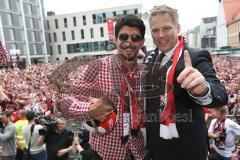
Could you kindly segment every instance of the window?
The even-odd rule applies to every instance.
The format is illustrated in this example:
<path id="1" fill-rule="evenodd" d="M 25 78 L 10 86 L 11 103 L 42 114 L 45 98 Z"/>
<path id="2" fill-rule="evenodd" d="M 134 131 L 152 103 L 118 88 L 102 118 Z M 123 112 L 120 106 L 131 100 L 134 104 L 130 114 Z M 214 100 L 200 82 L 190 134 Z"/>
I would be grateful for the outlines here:
<path id="1" fill-rule="evenodd" d="M 53 55 L 53 51 L 52 46 L 49 46 L 50 55 Z"/>
<path id="2" fill-rule="evenodd" d="M 117 14 L 116 15 L 116 11 L 115 12 L 114 10 L 113 15 L 115 18 Z"/>
<path id="3" fill-rule="evenodd" d="M 67 28 L 68 26 L 67 22 L 67 18 L 64 18 L 64 27 Z"/>
<path id="4" fill-rule="evenodd" d="M 104 32 L 103 27 L 100 27 L 100 31 L 101 37 L 104 37 Z"/>
<path id="5" fill-rule="evenodd" d="M 47 28 L 49 31 L 50 28 L 49 21 L 47 19 Z"/>
<path id="6" fill-rule="evenodd" d="M 83 21 L 83 25 L 86 25 L 86 16 L 84 14 L 82 17 Z"/>
<path id="7" fill-rule="evenodd" d="M 123 15 L 123 11 L 121 10 L 116 12 L 116 16 L 122 16 Z"/>
<path id="8" fill-rule="evenodd" d="M 96 24 L 96 14 L 93 14 L 93 16 L 92 14 L 93 24 Z"/>
<path id="9" fill-rule="evenodd" d="M 93 28 L 90 28 L 91 39 L 92 38 L 94 38 L 94 33 Z"/>
<path id="10" fill-rule="evenodd" d="M 55 28 L 58 29 L 58 21 L 59 20 L 55 19 Z"/>
<path id="11" fill-rule="evenodd" d="M 73 17 L 73 25 L 76 26 L 77 26 L 77 24 L 76 17 Z"/>
<path id="12" fill-rule="evenodd" d="M 73 29 L 71 32 L 72 40 L 75 40 L 75 34 Z"/>
<path id="13" fill-rule="evenodd" d="M 57 36 L 55 32 L 53 34 L 54 42 L 57 42 Z"/>
<path id="14" fill-rule="evenodd" d="M 1 13 L 2 15 L 2 23 L 3 25 L 7 25 L 12 26 L 13 24 L 12 14 L 10 13 L 3 13 L 5 12 Z"/>
<path id="15" fill-rule="evenodd" d="M 128 9 L 127 12 L 127 14 L 134 14 L 134 9 Z"/>
<path id="16" fill-rule="evenodd" d="M 51 35 L 52 34 L 48 33 L 49 42 L 51 43 Z"/>
<path id="17" fill-rule="evenodd" d="M 84 31 L 85 30 L 81 29 L 81 39 L 84 39 Z"/>
<path id="18" fill-rule="evenodd" d="M 106 15 L 107 14 L 103 13 L 103 21 L 105 24 L 106 20 Z"/>
<path id="19" fill-rule="evenodd" d="M 96 23 L 98 24 L 103 23 L 103 14 L 97 14 L 96 17 Z"/>
<path id="20" fill-rule="evenodd" d="M 138 9 L 136 7 L 134 10 L 134 14 L 138 14 Z"/>
<path id="21" fill-rule="evenodd" d="M 106 15 L 106 19 L 111 18 L 113 18 L 114 17 L 113 12 L 107 12 Z"/>
<path id="22" fill-rule="evenodd" d="M 66 41 L 66 36 L 64 31 L 63 30 L 62 35 L 63 41 Z"/>
<path id="23" fill-rule="evenodd" d="M 40 19 L 34 18 L 33 18 L 33 25 L 35 29 L 39 29 L 40 27 L 40 23 L 42 23 L 38 20 Z"/>
<path id="24" fill-rule="evenodd" d="M 9 32 L 10 38 L 9 36 L 10 40 L 15 40 L 14 29 L 10 28 L 9 27 Z"/>
<path id="25" fill-rule="evenodd" d="M 60 56 L 61 54 L 61 45 L 58 45 L 58 52 Z"/>

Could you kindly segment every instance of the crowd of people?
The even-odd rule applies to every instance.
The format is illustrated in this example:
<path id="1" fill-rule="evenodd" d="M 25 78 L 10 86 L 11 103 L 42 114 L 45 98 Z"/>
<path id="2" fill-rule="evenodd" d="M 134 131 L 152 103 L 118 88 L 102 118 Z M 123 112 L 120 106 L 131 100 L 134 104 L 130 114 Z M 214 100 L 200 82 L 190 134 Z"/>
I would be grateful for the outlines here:
<path id="1" fill-rule="evenodd" d="M 144 43 L 145 25 L 139 18 L 131 15 L 123 17 L 115 26 L 115 32 L 117 48 L 117 53 L 103 58 L 75 58 L 60 64 L 41 64 L 28 66 L 24 69 L 12 68 L 0 70 L 0 109 L 2 122 L 0 137 L 0 159 L 8 160 L 28 158 L 35 159 L 63 160 L 68 159 L 68 154 L 78 152 L 90 159 L 124 159 L 137 160 L 144 159 L 144 150 L 143 137 L 144 121 L 138 121 L 144 114 L 144 100 L 141 88 L 142 79 L 136 58 L 140 49 Z M 156 122 L 146 122 L 148 145 L 146 151 L 150 150 L 152 160 L 161 159 L 196 159 L 203 160 L 208 153 L 210 159 L 216 160 L 229 159 L 235 160 L 239 158 L 240 143 L 234 144 L 240 134 L 240 127 L 238 123 L 238 116 L 240 116 L 240 58 L 223 55 L 212 55 L 212 60 L 208 51 L 191 49 L 187 47 L 182 37 L 178 35 L 180 31 L 177 11 L 167 6 L 163 5 L 155 8 L 151 11 L 150 25 L 153 38 L 157 48 L 146 56 L 144 62 L 151 70 L 151 75 L 147 75 L 148 87 L 156 85 L 166 87 L 163 93 L 153 96 L 150 92 L 146 94 L 147 98 L 145 109 L 147 115 L 158 115 Z M 80 145 L 78 134 L 66 130 L 66 124 L 69 119 L 84 121 L 90 121 L 95 132 L 91 134 L 90 142 L 91 148 L 85 151 Z M 42 117 L 57 117 L 55 124 L 45 125 L 36 123 L 36 115 L 42 115 Z M 208 136 L 210 140 L 209 153 L 207 151 L 205 141 L 207 137 L 206 120 L 208 127 Z M 98 134 L 103 130 L 96 125 L 106 121 L 110 124 L 104 124 L 104 134 Z M 229 114 L 236 116 L 236 122 L 227 118 Z M 205 111 L 205 122 L 201 107 L 208 107 Z M 168 83 L 163 85 L 159 78 L 159 73 L 163 73 L 160 79 Z M 159 104 L 163 104 L 163 110 L 159 112 Z M 187 121 L 183 119 L 186 113 L 188 117 Z M 175 92 L 170 92 L 173 85 Z M 227 95 L 226 97 L 223 86 L 225 86 Z M 155 90 L 147 88 L 145 91 Z M 114 118 L 116 113 L 119 119 Z M 213 119 L 209 124 L 208 119 Z M 170 39 L 166 43 L 165 38 Z M 160 89 L 155 92 L 162 92 Z M 227 97 L 229 101 L 226 105 Z"/>

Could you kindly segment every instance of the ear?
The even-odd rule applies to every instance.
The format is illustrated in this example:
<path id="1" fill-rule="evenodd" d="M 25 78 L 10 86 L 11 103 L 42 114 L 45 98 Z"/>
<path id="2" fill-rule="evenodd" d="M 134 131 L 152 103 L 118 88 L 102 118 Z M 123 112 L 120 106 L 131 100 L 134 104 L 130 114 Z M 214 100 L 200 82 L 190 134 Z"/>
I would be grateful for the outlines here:
<path id="1" fill-rule="evenodd" d="M 177 33 L 179 34 L 181 30 L 181 28 L 179 24 L 177 24 Z"/>
<path id="2" fill-rule="evenodd" d="M 145 38 L 144 38 L 141 43 L 141 46 L 143 46 L 145 41 Z"/>
<path id="3" fill-rule="evenodd" d="M 117 36 L 114 36 L 114 41 L 116 44 L 117 40 Z"/>

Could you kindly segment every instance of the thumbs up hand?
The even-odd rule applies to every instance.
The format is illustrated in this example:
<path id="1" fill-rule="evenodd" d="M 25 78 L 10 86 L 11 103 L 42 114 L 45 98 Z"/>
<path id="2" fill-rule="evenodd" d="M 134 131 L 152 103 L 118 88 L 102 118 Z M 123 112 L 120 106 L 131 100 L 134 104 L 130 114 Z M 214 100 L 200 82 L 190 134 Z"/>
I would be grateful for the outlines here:
<path id="1" fill-rule="evenodd" d="M 201 96 L 205 95 L 208 91 L 208 88 L 206 84 L 206 81 L 203 75 L 196 69 L 192 67 L 192 64 L 190 56 L 187 50 L 185 50 L 184 53 L 184 61 L 185 69 L 181 72 L 177 78 L 178 83 L 182 86 L 181 87 L 189 91 L 195 96 Z"/>

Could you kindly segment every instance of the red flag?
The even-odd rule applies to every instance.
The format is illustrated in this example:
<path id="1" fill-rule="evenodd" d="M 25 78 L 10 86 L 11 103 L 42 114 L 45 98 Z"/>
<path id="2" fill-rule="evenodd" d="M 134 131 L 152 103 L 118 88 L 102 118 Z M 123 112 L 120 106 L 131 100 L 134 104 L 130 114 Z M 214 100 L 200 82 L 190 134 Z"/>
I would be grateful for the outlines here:
<path id="1" fill-rule="evenodd" d="M 12 58 L 8 53 L 6 49 L 0 41 L 0 65 L 12 65 L 13 61 L 12 62 Z"/>

